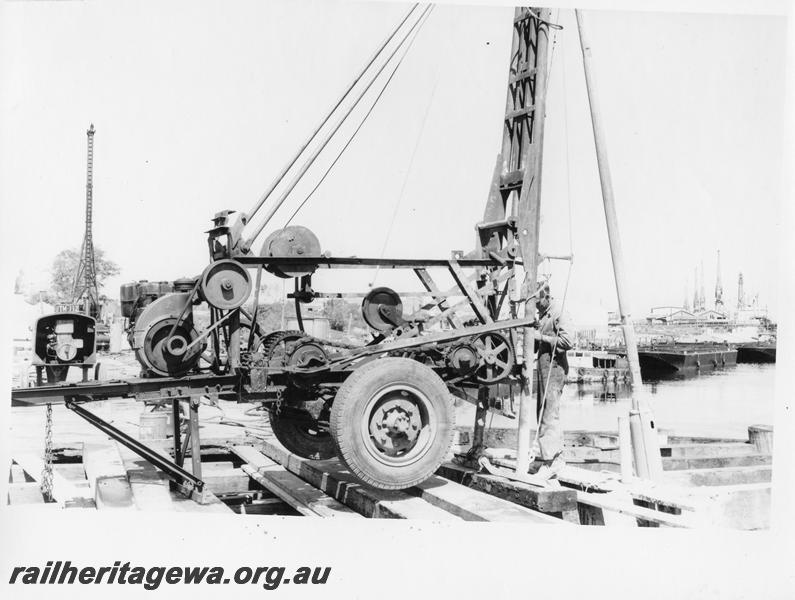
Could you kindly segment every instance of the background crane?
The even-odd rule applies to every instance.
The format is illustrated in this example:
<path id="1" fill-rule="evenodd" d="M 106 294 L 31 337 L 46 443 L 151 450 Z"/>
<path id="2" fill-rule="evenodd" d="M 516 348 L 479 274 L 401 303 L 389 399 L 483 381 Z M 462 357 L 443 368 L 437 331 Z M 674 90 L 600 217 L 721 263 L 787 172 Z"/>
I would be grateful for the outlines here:
<path id="1" fill-rule="evenodd" d="M 78 310 L 98 320 L 100 309 L 93 242 L 92 225 L 93 201 L 93 145 L 95 130 L 92 123 L 87 131 L 87 169 L 85 230 L 78 267 L 75 276 L 72 295 L 72 303 L 78 306 Z"/>

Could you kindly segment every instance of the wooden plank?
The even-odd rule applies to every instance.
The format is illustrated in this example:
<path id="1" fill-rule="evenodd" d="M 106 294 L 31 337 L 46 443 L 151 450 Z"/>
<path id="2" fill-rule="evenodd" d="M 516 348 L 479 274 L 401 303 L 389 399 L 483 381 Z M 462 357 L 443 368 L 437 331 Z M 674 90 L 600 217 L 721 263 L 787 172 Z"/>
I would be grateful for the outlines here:
<path id="1" fill-rule="evenodd" d="M 738 438 L 722 438 L 724 437 L 717 438 L 698 436 L 679 436 L 670 434 L 667 441 L 671 444 L 694 444 L 698 443 L 703 444 L 730 443 L 747 443 L 749 440 Z"/>
<path id="2" fill-rule="evenodd" d="M 68 481 L 81 488 L 86 487 L 90 487 L 82 464 L 69 464 L 53 464 L 54 471 L 58 473 Z"/>
<path id="3" fill-rule="evenodd" d="M 468 521 L 484 521 L 517 522 L 566 525 L 566 521 L 543 514 L 489 494 L 472 489 L 460 484 L 438 476 L 433 476 L 426 481 L 411 489 L 409 493 L 416 493 L 423 499 Z"/>
<path id="4" fill-rule="evenodd" d="M 25 474 L 24 469 L 17 464 L 12 463 L 10 467 L 10 475 L 9 482 L 18 484 L 29 483 L 33 481 L 33 479 Z"/>
<path id="5" fill-rule="evenodd" d="M 260 448 L 262 453 L 322 491 L 366 517 L 383 518 L 416 519 L 438 521 L 458 521 L 460 518 L 419 498 L 408 495 L 404 492 L 377 490 L 364 486 L 335 459 L 324 461 L 310 461 L 290 453 L 273 437 L 267 435 L 260 438 Z"/>
<path id="6" fill-rule="evenodd" d="M 743 456 L 757 453 L 755 447 L 747 443 L 726 443 L 722 444 L 677 444 L 660 447 L 661 457 L 682 458 L 728 457 L 731 456 Z"/>
<path id="7" fill-rule="evenodd" d="M 14 505 L 44 504 L 44 499 L 40 488 L 40 484 L 36 482 L 23 482 L 19 483 L 10 483 L 8 490 L 8 505 Z"/>
<path id="8" fill-rule="evenodd" d="M 682 511 L 691 511 L 702 510 L 704 506 L 702 500 L 689 489 L 665 483 L 655 482 L 633 478 L 630 482 L 622 483 L 617 475 L 594 472 L 568 465 L 561 470 L 558 476 L 558 480 L 565 485 L 574 487 L 583 490 L 598 492 L 621 492 L 627 494 L 636 499 Z"/>
<path id="9" fill-rule="evenodd" d="M 751 454 L 743 456 L 709 457 L 697 458 L 663 458 L 663 467 L 664 471 L 675 470 L 683 470 L 705 468 L 718 468 L 763 465 L 768 465 L 772 463 L 772 459 L 771 455 L 763 454 Z"/>
<path id="10" fill-rule="evenodd" d="M 227 514 L 234 511 L 217 498 L 206 482 L 202 492 L 202 502 L 200 503 L 184 496 L 179 492 L 171 492 L 173 499 L 174 509 L 180 512 L 212 513 L 223 513 Z M 164 446 L 153 442 L 151 447 L 167 459 L 172 460 L 171 456 Z M 193 466 L 191 456 L 188 465 Z M 200 464 L 199 471 L 202 469 L 201 458 L 199 458 Z M 163 477 L 168 481 L 167 477 L 163 472 Z M 226 462 L 226 466 L 232 464 Z M 200 457 L 200 449 L 198 453 Z M 157 469 L 150 464 L 153 468 Z"/>
<path id="11" fill-rule="evenodd" d="M 437 474 L 443 477 L 467 486 L 512 502 L 525 507 L 545 513 L 561 513 L 577 509 L 575 490 L 562 488 L 554 489 L 542 489 L 519 482 L 510 481 L 500 477 L 486 474 L 481 474 L 472 469 L 449 463 L 445 463 L 437 470 Z"/>
<path id="12" fill-rule="evenodd" d="M 95 507 L 90 489 L 86 486 L 82 487 L 74 484 L 53 469 L 53 498 L 61 507 Z M 36 481 L 40 483 L 45 462 L 37 454 L 17 452 L 13 456 L 13 460 L 24 469 L 27 474 Z"/>
<path id="13" fill-rule="evenodd" d="M 585 505 L 651 522 L 669 527 L 682 528 L 694 528 L 704 524 L 691 515 L 674 515 L 635 505 L 624 500 L 620 500 L 613 497 L 612 493 L 596 493 L 577 491 L 577 501 Z"/>
<path id="14" fill-rule="evenodd" d="M 361 515 L 319 490 L 295 475 L 274 464 L 276 468 L 271 471 L 259 471 L 248 465 L 244 465 L 242 469 L 252 478 L 292 507 L 304 516 L 319 517 L 348 517 L 361 518 Z"/>
<path id="15" fill-rule="evenodd" d="M 735 485 L 709 489 L 715 492 L 709 499 L 709 511 L 713 520 L 718 526 L 749 530 L 765 529 L 770 527 L 771 513 L 771 497 L 772 487 L 770 483 L 755 483 L 753 484 Z"/>
<path id="16" fill-rule="evenodd" d="M 204 463 L 204 469 L 203 480 L 205 483 L 205 488 L 216 494 L 233 493 L 241 493 L 249 491 L 251 489 L 249 476 L 240 468 L 207 468 L 214 463 Z"/>
<path id="17" fill-rule="evenodd" d="M 122 459 L 115 444 L 109 443 L 86 443 L 83 450 L 83 466 L 98 509 L 119 509 L 130 510 L 135 509 L 133 494 Z"/>
<path id="18" fill-rule="evenodd" d="M 329 517 L 353 517 L 358 518 L 362 516 L 320 490 L 312 486 L 250 446 L 236 446 L 231 450 L 249 464 L 242 466 L 243 471 L 267 489 L 289 504 L 304 516 Z"/>
<path id="19" fill-rule="evenodd" d="M 153 465 L 122 445 L 117 444 L 132 491 L 136 507 L 141 510 L 191 512 L 198 513 L 229 513 L 234 512 L 219 500 L 209 489 L 202 492 L 206 502 L 201 504 L 191 499 L 181 496 L 178 492 L 171 493 L 168 477 Z M 153 444 L 153 448 L 165 456 L 169 454 L 163 449 Z"/>
<path id="20" fill-rule="evenodd" d="M 120 456 L 124 470 L 127 476 L 136 508 L 148 511 L 176 511 L 169 488 L 169 481 L 165 474 L 159 470 L 146 460 L 124 446 L 117 443 L 117 450 Z"/>
<path id="21" fill-rule="evenodd" d="M 664 475 L 665 481 L 688 486 L 720 486 L 737 484 L 770 482 L 772 477 L 772 466 L 768 465 L 761 466 L 735 467 L 704 469 L 694 469 L 674 471 L 666 471 Z"/>

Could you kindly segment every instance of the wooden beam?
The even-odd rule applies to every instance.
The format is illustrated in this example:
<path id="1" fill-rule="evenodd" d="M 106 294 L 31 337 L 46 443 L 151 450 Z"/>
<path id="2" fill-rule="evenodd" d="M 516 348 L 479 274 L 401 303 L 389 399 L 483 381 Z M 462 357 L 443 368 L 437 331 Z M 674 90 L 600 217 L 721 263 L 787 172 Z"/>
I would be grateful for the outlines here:
<path id="1" fill-rule="evenodd" d="M 36 482 L 17 482 L 15 483 L 10 483 L 8 489 L 8 504 L 14 506 L 19 505 L 44 504 L 44 499 L 40 488 L 40 484 Z"/>
<path id="2" fill-rule="evenodd" d="M 717 486 L 752 483 L 765 483 L 771 481 L 772 473 L 772 466 L 768 465 L 761 466 L 735 467 L 704 469 L 694 469 L 674 471 L 667 471 L 664 478 L 667 482 L 690 486 Z"/>
<path id="3" fill-rule="evenodd" d="M 205 504 L 200 504 L 191 499 L 170 492 L 170 485 L 168 477 L 153 465 L 122 445 L 117 444 L 130 484 L 136 506 L 140 510 L 155 510 L 206 513 L 228 513 L 233 512 L 224 504 L 209 490 L 204 490 Z M 170 455 L 162 448 L 154 448 L 166 457 Z"/>
<path id="4" fill-rule="evenodd" d="M 633 518 L 675 528 L 694 528 L 704 524 L 691 515 L 675 515 L 635 505 L 629 502 L 614 498 L 611 493 L 600 494 L 581 491 L 577 491 L 577 502 L 603 510 L 629 516 Z"/>
<path id="5" fill-rule="evenodd" d="M 541 513 L 489 494 L 465 486 L 445 478 L 437 476 L 433 476 L 409 491 L 417 495 L 428 502 L 468 521 L 518 522 L 562 525 L 568 523 L 560 519 Z"/>
<path id="6" fill-rule="evenodd" d="M 364 486 L 335 459 L 324 461 L 310 461 L 290 453 L 274 438 L 268 436 L 259 439 L 262 453 L 311 484 L 366 517 L 381 518 L 416 519 L 438 521 L 457 521 L 462 519 L 419 498 L 411 496 L 403 492 L 378 490 Z"/>
<path id="7" fill-rule="evenodd" d="M 280 498 L 305 516 L 324 517 L 360 517 L 360 515 L 320 490 L 314 487 L 272 460 L 251 446 L 233 446 L 232 451 L 247 463 L 241 467 L 245 473 L 265 488 Z"/>
<path id="8" fill-rule="evenodd" d="M 772 464 L 772 457 L 768 454 L 751 454 L 743 456 L 725 456 L 694 458 L 663 458 L 663 467 L 664 471 L 678 470 L 685 470 L 707 468 L 716 468 L 750 466 L 767 465 Z"/>
<path id="9" fill-rule="evenodd" d="M 720 444 L 674 444 L 660 447 L 661 457 L 682 458 L 726 457 L 731 456 L 743 456 L 757 453 L 756 447 L 748 443 L 724 443 Z"/>
<path id="10" fill-rule="evenodd" d="M 85 443 L 83 451 L 83 467 L 98 509 L 124 509 L 129 510 L 136 509 L 132 491 L 122 459 L 115 444 L 109 443 Z"/>
<path id="11" fill-rule="evenodd" d="M 437 471 L 438 475 L 469 487 L 510 501 L 514 503 L 543 513 L 560 514 L 577 509 L 575 490 L 562 488 L 556 489 L 542 489 L 519 482 L 511 481 L 493 475 L 481 474 L 474 470 L 450 463 L 445 463 Z"/>
<path id="12" fill-rule="evenodd" d="M 59 506 L 67 508 L 76 507 L 95 507 L 91 491 L 88 486 L 79 486 L 69 481 L 53 469 L 53 498 Z M 43 459 L 36 455 L 29 453 L 19 453 L 13 454 L 13 460 L 24 469 L 27 474 L 36 481 L 40 483 L 45 464 Z"/>

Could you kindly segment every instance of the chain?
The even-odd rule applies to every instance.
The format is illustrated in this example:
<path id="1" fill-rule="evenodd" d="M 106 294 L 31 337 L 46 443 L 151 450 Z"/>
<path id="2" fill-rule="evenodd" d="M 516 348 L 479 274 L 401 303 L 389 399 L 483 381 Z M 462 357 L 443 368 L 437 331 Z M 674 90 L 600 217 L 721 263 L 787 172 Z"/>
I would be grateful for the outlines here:
<path id="1" fill-rule="evenodd" d="M 44 468 L 42 473 L 41 488 L 42 493 L 46 502 L 53 502 L 53 470 L 52 425 L 52 404 L 47 403 L 46 408 L 45 447 L 44 454 Z"/>

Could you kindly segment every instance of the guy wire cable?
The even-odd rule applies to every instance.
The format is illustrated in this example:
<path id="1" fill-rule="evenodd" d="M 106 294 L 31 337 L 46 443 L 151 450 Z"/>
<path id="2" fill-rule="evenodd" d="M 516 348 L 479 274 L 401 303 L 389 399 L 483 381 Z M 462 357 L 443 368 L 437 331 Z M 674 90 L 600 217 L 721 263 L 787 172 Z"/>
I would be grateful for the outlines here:
<path id="1" fill-rule="evenodd" d="M 352 142 L 371 114 L 386 90 L 396 73 L 406 55 L 416 39 L 425 22 L 423 21 L 413 37 L 406 46 L 403 54 L 392 71 L 368 110 L 357 127 L 314 187 L 294 211 L 282 228 L 286 228 L 297 214 L 307 203 L 327 177 Z M 430 11 L 425 20 L 430 16 Z"/>
<path id="2" fill-rule="evenodd" d="M 378 77 L 402 47 L 432 7 L 430 4 L 423 12 L 417 21 L 412 25 L 386 60 L 379 68 L 374 76 L 341 118 L 340 118 L 327 136 L 314 151 L 275 202 L 253 234 L 243 242 L 244 250 L 250 248 L 254 241 L 261 233 L 271 219 L 302 178 L 308 169 L 314 162 L 322 151 L 344 123 L 352 112 L 375 82 Z"/>
<path id="3" fill-rule="evenodd" d="M 417 7 L 419 3 L 415 3 L 396 27 L 375 52 L 365 66 L 353 80 L 334 106 L 299 148 L 266 190 L 246 217 L 249 222 L 259 210 L 288 172 L 332 116 L 356 85 L 370 68 Z"/>

